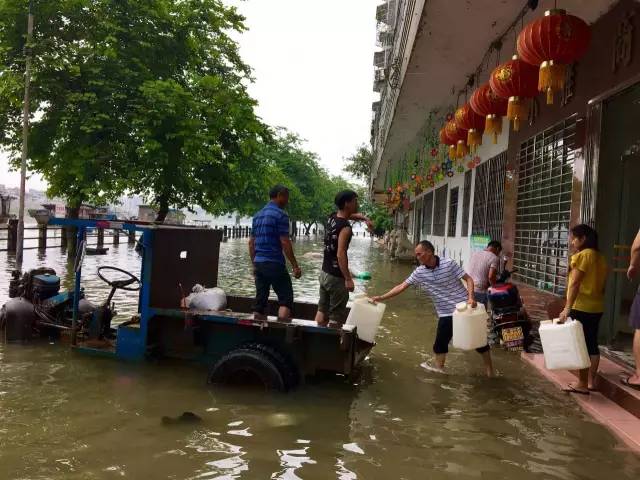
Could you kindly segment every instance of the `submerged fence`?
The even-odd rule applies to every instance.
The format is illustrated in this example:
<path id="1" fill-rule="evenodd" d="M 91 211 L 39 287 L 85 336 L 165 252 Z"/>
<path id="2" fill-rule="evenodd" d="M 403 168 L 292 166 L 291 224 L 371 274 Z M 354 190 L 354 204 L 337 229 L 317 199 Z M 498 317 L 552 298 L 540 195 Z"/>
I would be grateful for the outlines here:
<path id="1" fill-rule="evenodd" d="M 68 238 L 64 227 L 38 224 L 34 226 L 25 226 L 24 250 L 55 248 L 67 248 Z M 105 245 L 119 245 L 122 237 L 130 244 L 135 244 L 137 239 L 136 232 L 131 232 L 115 229 L 94 228 L 87 231 L 87 246 L 103 247 Z M 16 252 L 18 220 L 12 219 L 6 226 L 0 226 L 0 252 Z M 252 232 L 251 227 L 238 225 L 228 226 L 224 225 L 211 227 L 223 231 L 223 239 L 249 238 Z M 300 227 L 291 232 L 292 236 L 301 237 L 305 235 L 305 229 Z M 354 232 L 354 236 L 368 236 L 366 232 Z M 308 233 L 315 236 L 318 230 L 312 229 Z M 29 244 L 37 240 L 37 245 Z"/>

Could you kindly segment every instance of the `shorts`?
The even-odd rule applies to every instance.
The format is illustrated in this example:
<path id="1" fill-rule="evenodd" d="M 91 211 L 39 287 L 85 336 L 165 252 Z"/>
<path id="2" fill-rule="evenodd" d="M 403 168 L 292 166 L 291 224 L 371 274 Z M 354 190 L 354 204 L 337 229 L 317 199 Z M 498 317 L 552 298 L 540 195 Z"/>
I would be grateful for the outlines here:
<path id="1" fill-rule="evenodd" d="M 636 294 L 630 311 L 629 318 L 629 324 L 632 328 L 636 330 L 640 330 L 640 289 Z"/>
<path id="2" fill-rule="evenodd" d="M 433 350 L 435 354 L 443 354 L 448 353 L 448 346 L 453 336 L 453 325 L 452 316 L 439 317 L 435 343 L 434 341 Z M 479 353 L 483 353 L 491 350 L 488 344 L 475 350 Z"/>
<path id="3" fill-rule="evenodd" d="M 256 296 L 253 311 L 261 314 L 265 314 L 267 310 L 269 295 L 272 286 L 277 296 L 279 305 L 292 309 L 294 297 L 291 278 L 285 265 L 277 262 L 259 262 L 255 264 L 255 274 Z"/>
<path id="4" fill-rule="evenodd" d="M 346 287 L 344 278 L 335 276 L 321 271 L 319 278 L 320 287 L 319 294 L 318 311 L 327 315 L 329 321 L 335 322 L 342 324 L 346 321 L 347 313 L 347 303 L 349 299 L 349 293 Z"/>
<path id="5" fill-rule="evenodd" d="M 577 310 L 571 310 L 569 315 L 572 319 L 577 320 L 582 324 L 587 348 L 589 355 L 593 356 L 600 355 L 598 344 L 598 337 L 599 323 L 603 313 L 590 313 Z"/>

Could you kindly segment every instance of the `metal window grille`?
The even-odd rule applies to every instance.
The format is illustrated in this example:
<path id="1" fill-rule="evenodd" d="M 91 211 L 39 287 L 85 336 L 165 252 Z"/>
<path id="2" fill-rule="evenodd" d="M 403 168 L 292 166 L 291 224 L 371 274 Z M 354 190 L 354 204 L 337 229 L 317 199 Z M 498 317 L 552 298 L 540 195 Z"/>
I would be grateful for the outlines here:
<path id="1" fill-rule="evenodd" d="M 491 158 L 476 168 L 476 178 L 475 183 L 472 228 L 472 235 L 486 235 L 494 239 L 501 240 L 503 227 L 504 187 L 506 172 L 507 154 L 504 152 Z"/>
<path id="2" fill-rule="evenodd" d="M 470 207 L 471 193 L 472 171 L 468 170 L 465 174 L 464 182 L 463 203 L 462 235 L 462 237 L 467 237 L 469 230 L 469 219 Z"/>
<path id="3" fill-rule="evenodd" d="M 434 193 L 432 190 L 423 197 L 424 201 L 423 206 L 423 214 L 422 233 L 423 237 L 432 234 L 433 205 L 434 201 Z"/>
<path id="4" fill-rule="evenodd" d="M 586 223 L 595 228 L 596 201 L 597 197 L 598 159 L 601 136 L 602 108 L 602 103 L 596 103 L 589 106 L 587 113 L 587 118 L 586 125 L 587 129 L 586 140 L 584 174 L 581 203 L 581 223 Z"/>
<path id="5" fill-rule="evenodd" d="M 568 252 L 568 242 L 575 152 L 576 118 L 572 117 L 547 129 L 522 143 L 519 154 L 519 170 L 514 261 L 515 276 L 519 281 L 556 294 L 563 294 L 566 287 Z"/>
<path id="6" fill-rule="evenodd" d="M 447 206 L 448 185 L 444 185 L 435 191 L 435 202 L 433 220 L 433 236 L 444 236 L 445 234 Z"/>
<path id="7" fill-rule="evenodd" d="M 459 187 L 450 190 L 449 212 L 448 237 L 456 237 L 457 223 L 458 203 L 459 191 Z"/>

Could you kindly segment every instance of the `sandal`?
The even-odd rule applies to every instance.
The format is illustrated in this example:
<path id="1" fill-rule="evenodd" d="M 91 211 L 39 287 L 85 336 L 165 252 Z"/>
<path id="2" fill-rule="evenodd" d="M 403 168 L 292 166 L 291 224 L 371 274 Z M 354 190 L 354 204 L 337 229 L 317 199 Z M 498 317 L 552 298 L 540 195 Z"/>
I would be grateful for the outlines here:
<path id="1" fill-rule="evenodd" d="M 630 382 L 631 376 L 629 376 L 620 379 L 621 383 L 626 386 L 636 390 L 640 390 L 640 384 L 632 383 Z"/>
<path id="2" fill-rule="evenodd" d="M 578 389 L 574 386 L 570 384 L 566 387 L 561 390 L 568 393 L 575 393 L 583 395 L 589 395 L 591 391 L 587 390 L 580 390 Z"/>

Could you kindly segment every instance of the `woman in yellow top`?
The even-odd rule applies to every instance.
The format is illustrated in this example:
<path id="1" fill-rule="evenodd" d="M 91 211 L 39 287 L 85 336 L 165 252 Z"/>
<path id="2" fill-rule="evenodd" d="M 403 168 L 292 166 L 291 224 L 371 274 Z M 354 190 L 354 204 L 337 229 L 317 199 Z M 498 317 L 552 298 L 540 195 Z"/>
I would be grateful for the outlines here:
<path id="1" fill-rule="evenodd" d="M 577 253 L 571 256 L 566 305 L 559 318 L 562 323 L 569 317 L 582 323 L 588 352 L 591 360 L 591 367 L 579 371 L 578 381 L 569 385 L 565 390 L 572 393 L 588 394 L 592 390 L 599 363 L 598 333 L 599 323 L 604 311 L 604 294 L 607 271 L 606 259 L 598 250 L 598 236 L 596 231 L 588 225 L 581 224 L 571 228 L 570 244 Z"/>

